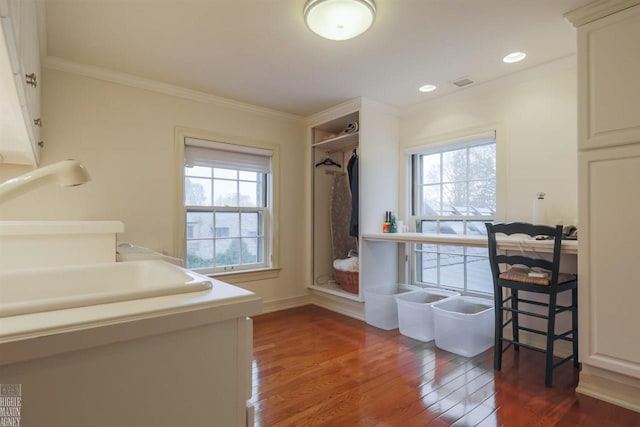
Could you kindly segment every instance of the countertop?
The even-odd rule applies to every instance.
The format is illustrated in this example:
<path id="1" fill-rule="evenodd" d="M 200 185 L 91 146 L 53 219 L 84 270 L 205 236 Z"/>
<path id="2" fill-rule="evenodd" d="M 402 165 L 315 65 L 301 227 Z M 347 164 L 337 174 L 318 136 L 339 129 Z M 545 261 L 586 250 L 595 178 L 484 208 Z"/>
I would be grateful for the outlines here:
<path id="1" fill-rule="evenodd" d="M 443 244 L 457 246 L 487 247 L 488 243 L 486 236 L 442 234 L 409 232 L 403 233 L 363 233 L 362 238 L 367 241 L 393 242 L 400 243 L 420 243 Z M 549 240 L 537 240 L 533 238 L 509 237 L 497 237 L 497 245 L 499 249 L 510 250 L 516 250 L 546 252 L 552 252 L 553 246 L 553 241 Z M 563 254 L 578 254 L 578 240 L 563 240 L 561 250 Z"/>
<path id="2" fill-rule="evenodd" d="M 209 279 L 212 283 L 211 289 L 202 291 L 59 310 L 0 318 L 0 365 L 116 342 L 218 322 L 228 321 L 258 314 L 261 310 L 261 298 L 252 292 L 225 283 L 215 279 Z"/>

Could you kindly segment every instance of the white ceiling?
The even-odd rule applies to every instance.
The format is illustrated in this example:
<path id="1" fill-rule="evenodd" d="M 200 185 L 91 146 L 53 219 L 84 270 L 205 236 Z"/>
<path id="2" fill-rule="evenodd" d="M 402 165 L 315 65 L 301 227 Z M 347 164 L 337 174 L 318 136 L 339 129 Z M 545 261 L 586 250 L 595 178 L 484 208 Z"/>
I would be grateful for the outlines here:
<path id="1" fill-rule="evenodd" d="M 285 112 L 306 116 L 355 97 L 364 96 L 406 110 L 417 104 L 460 89 L 448 82 L 468 75 L 477 84 L 573 54 L 576 48 L 575 31 L 562 14 L 592 0 L 375 0 L 378 11 L 373 27 L 361 36 L 347 41 L 329 41 L 309 32 L 303 21 L 302 11 L 306 0 L 46 0 L 46 55 L 158 81 Z M 504 64 L 500 58 L 513 51 L 525 51 L 529 56 L 518 64 Z M 416 88 L 427 83 L 438 85 L 438 91 L 429 94 L 419 93 Z"/>

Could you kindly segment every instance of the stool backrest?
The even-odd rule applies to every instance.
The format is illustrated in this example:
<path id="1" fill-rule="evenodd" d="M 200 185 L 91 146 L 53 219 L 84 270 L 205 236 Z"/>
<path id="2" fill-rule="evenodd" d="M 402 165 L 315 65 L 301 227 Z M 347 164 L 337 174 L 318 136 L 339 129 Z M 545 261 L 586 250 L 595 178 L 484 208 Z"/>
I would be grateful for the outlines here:
<path id="1" fill-rule="evenodd" d="M 511 266 L 517 265 L 521 265 L 531 268 L 539 268 L 547 270 L 551 272 L 549 283 L 550 286 L 557 286 L 559 272 L 563 225 L 556 225 L 555 227 L 542 225 L 537 225 L 521 222 L 512 222 L 510 223 L 498 223 L 494 224 L 486 223 L 488 242 L 489 259 L 494 283 L 497 287 L 498 281 L 497 279 L 500 274 L 500 264 L 507 264 Z M 518 235 L 525 235 L 529 237 L 542 237 L 553 240 L 554 244 L 552 257 L 551 261 L 521 254 L 517 255 L 498 254 L 496 237 L 497 233 L 509 236 Z"/>

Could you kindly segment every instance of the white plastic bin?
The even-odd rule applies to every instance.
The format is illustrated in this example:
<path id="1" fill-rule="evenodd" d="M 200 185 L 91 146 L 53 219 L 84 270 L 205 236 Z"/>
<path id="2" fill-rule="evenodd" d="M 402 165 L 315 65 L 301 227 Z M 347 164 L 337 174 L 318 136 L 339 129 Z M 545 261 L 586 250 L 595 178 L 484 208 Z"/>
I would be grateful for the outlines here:
<path id="1" fill-rule="evenodd" d="M 431 307 L 433 303 L 452 297 L 461 295 L 459 293 L 442 289 L 428 288 L 400 294 L 395 297 L 398 305 L 398 320 L 400 333 L 411 338 L 422 341 L 430 341 L 434 339 L 434 325 L 432 308 Z"/>
<path id="2" fill-rule="evenodd" d="M 389 330 L 398 328 L 398 310 L 395 298 L 396 295 L 420 289 L 419 287 L 402 284 L 390 284 L 386 285 L 373 287 L 369 289 L 365 289 L 364 295 L 365 299 L 365 319 L 368 324 L 382 329 Z"/>
<path id="3" fill-rule="evenodd" d="M 443 301 L 434 303 L 432 307 L 434 318 L 435 342 L 437 347 L 450 352 L 467 357 L 472 357 L 494 346 L 494 306 L 492 301 L 486 299 L 463 296 L 457 296 Z"/>

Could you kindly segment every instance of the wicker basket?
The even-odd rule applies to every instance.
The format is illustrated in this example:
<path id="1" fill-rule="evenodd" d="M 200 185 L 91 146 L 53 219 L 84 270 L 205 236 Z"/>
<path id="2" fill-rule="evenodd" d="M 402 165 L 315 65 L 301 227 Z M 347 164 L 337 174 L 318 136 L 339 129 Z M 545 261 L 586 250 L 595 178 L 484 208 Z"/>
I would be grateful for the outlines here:
<path id="1" fill-rule="evenodd" d="M 340 270 L 334 269 L 336 280 L 341 287 L 346 291 L 350 293 L 357 294 L 359 293 L 359 272 L 342 271 Z"/>

